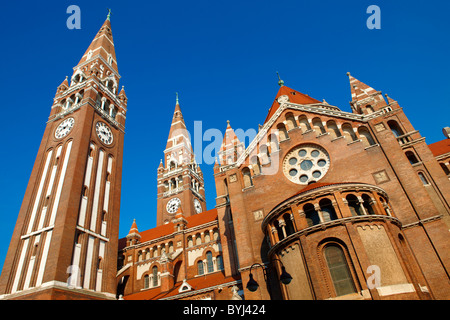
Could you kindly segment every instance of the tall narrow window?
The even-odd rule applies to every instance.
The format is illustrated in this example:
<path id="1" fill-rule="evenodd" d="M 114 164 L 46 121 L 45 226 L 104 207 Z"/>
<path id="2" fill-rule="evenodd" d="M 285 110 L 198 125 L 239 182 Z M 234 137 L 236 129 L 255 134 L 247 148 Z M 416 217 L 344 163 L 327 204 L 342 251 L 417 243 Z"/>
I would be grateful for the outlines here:
<path id="1" fill-rule="evenodd" d="M 149 277 L 150 276 L 146 275 L 144 277 L 144 287 L 145 289 L 149 288 Z"/>
<path id="2" fill-rule="evenodd" d="M 154 287 L 158 286 L 158 270 L 157 266 L 154 266 L 152 269 L 152 274 L 153 278 L 152 285 Z"/>
<path id="3" fill-rule="evenodd" d="M 287 213 L 283 215 L 283 219 L 285 222 L 285 227 L 286 235 L 288 236 L 291 234 L 295 233 L 295 229 L 291 218 L 291 214 L 289 213 Z"/>
<path id="4" fill-rule="evenodd" d="M 362 197 L 363 201 L 363 205 L 367 213 L 373 215 L 375 214 L 375 212 L 372 205 L 373 205 L 373 202 L 369 195 L 363 194 Z"/>
<path id="5" fill-rule="evenodd" d="M 210 273 L 214 271 L 214 269 L 212 257 L 212 254 L 209 250 L 206 254 L 207 262 L 207 272 Z"/>
<path id="6" fill-rule="evenodd" d="M 422 172 L 419 172 L 418 174 L 421 180 L 424 185 L 429 185 L 429 183 L 425 176 Z"/>
<path id="7" fill-rule="evenodd" d="M 220 256 L 219 254 L 216 258 L 217 265 L 217 269 L 219 270 L 223 270 L 224 266 L 223 268 L 223 262 L 221 254 Z"/>
<path id="8" fill-rule="evenodd" d="M 203 261 L 201 260 L 197 262 L 198 275 L 202 275 L 204 274 Z"/>
<path id="9" fill-rule="evenodd" d="M 242 170 L 244 184 L 244 188 L 247 188 L 252 186 L 253 185 L 251 176 L 251 172 L 250 171 L 247 167 Z"/>
<path id="10" fill-rule="evenodd" d="M 337 296 L 340 296 L 348 294 L 355 293 L 356 289 L 344 254 L 342 248 L 337 245 L 329 245 L 324 248 L 324 253 L 330 274 Z"/>

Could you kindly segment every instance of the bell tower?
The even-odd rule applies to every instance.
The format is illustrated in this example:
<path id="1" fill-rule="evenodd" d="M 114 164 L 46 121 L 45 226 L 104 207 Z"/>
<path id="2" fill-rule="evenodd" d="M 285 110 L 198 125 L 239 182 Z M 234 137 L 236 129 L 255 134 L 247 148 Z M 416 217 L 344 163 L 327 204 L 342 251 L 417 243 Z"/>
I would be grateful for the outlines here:
<path id="1" fill-rule="evenodd" d="M 187 131 L 179 103 L 177 94 L 175 109 L 165 150 L 164 151 L 164 162 L 162 159 L 158 169 L 158 189 L 157 212 L 157 226 L 167 223 L 174 219 L 179 207 L 185 217 L 200 213 L 206 210 L 206 205 L 203 175 L 199 165 L 195 162 L 195 158 L 192 147 L 189 132 Z"/>
<path id="2" fill-rule="evenodd" d="M 115 299 L 118 238 L 122 159 L 127 99 L 124 89 L 118 92 L 119 77 L 110 20 L 109 16 L 74 69 L 70 80 L 66 78 L 57 89 L 43 136 L 18 217 L 0 279 L 0 299 Z"/>

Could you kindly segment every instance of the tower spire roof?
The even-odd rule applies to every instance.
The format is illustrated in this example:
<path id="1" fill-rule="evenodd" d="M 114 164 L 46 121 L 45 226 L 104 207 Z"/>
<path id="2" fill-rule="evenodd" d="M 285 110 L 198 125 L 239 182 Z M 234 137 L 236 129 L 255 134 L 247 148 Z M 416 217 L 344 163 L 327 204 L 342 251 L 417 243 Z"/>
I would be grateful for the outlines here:
<path id="1" fill-rule="evenodd" d="M 111 67 L 114 71 L 118 72 L 114 43 L 111 28 L 111 23 L 110 18 L 111 12 L 109 8 L 109 12 L 107 18 L 104 22 L 100 29 L 87 49 L 78 64 L 78 66 L 94 58 L 99 57 L 103 58 Z"/>
<path id="2" fill-rule="evenodd" d="M 185 122 L 182 113 L 179 102 L 178 93 L 176 93 L 176 103 L 172 120 L 168 138 L 166 146 L 166 150 L 167 150 L 177 145 L 182 145 L 187 149 L 190 154 L 189 157 L 193 157 L 193 151 L 190 139 L 190 136 L 187 130 Z M 167 156 L 166 159 L 167 162 Z"/>
<path id="3" fill-rule="evenodd" d="M 357 79 L 353 77 L 350 73 L 351 72 L 347 72 L 347 75 L 349 78 L 351 90 L 352 100 L 355 101 L 360 101 L 370 97 L 372 94 L 377 93 L 377 91 L 371 87 Z"/>

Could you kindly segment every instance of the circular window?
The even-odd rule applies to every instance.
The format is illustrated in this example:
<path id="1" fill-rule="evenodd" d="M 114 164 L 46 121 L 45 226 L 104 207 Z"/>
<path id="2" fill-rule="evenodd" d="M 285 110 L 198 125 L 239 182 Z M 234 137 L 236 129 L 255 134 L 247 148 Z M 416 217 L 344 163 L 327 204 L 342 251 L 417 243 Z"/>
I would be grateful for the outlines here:
<path id="1" fill-rule="evenodd" d="M 319 146 L 314 144 L 304 144 L 292 149 L 286 156 L 283 162 L 283 170 L 286 177 L 292 182 L 305 185 L 311 182 L 315 182 L 324 177 L 330 166 L 330 159 L 326 150 Z"/>

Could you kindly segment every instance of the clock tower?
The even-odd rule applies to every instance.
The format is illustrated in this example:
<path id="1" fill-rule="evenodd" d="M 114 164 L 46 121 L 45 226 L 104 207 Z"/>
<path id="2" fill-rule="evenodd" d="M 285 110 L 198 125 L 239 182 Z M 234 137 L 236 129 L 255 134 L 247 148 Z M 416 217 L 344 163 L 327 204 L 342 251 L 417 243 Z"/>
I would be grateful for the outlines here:
<path id="1" fill-rule="evenodd" d="M 158 168 L 158 189 L 157 212 L 157 226 L 168 223 L 175 217 L 179 208 L 185 217 L 200 213 L 206 210 L 206 205 L 203 175 L 199 165 L 195 162 L 195 158 L 191 144 L 190 136 L 187 130 L 180 107 L 177 93 L 175 109 L 165 150 L 164 151 L 164 160 L 162 160 Z"/>
<path id="2" fill-rule="evenodd" d="M 7 299 L 115 299 L 118 237 L 122 159 L 127 99 L 124 89 L 118 92 L 119 76 L 109 16 L 76 66 L 70 79 L 66 78 L 57 89 L 41 143 L 24 197 L 0 279 L 0 298 Z"/>

